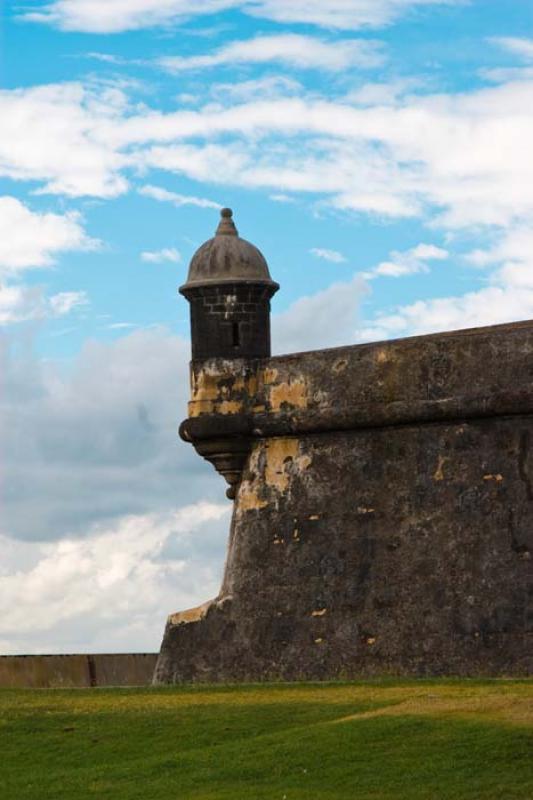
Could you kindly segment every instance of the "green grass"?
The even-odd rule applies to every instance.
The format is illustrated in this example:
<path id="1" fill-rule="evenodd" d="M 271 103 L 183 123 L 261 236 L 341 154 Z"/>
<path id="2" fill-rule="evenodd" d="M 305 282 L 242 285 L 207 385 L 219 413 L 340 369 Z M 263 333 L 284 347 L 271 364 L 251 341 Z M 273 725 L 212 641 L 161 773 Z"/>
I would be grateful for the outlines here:
<path id="1" fill-rule="evenodd" d="M 0 690 L 0 797 L 4 800 L 83 800 L 87 798 L 112 798 L 116 800 L 369 800 L 533 800 L 533 681 L 375 681 L 363 683 L 315 685 L 311 684 L 123 690 Z"/>

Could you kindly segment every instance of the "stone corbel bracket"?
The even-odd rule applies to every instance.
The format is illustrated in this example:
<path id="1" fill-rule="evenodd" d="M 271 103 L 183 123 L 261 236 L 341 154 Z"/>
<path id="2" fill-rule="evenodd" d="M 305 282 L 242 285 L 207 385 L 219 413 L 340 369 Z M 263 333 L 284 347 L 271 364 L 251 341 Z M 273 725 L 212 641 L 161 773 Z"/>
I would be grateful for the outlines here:
<path id="1" fill-rule="evenodd" d="M 189 417 L 181 425 L 179 431 L 181 438 L 194 446 L 198 454 L 210 462 L 229 484 L 227 495 L 229 499 L 234 499 L 250 452 L 252 442 L 253 414 L 257 409 L 256 404 L 261 364 L 260 360 L 230 359 L 211 359 L 210 361 L 191 362 L 191 399 L 188 405 Z"/>
<path id="2" fill-rule="evenodd" d="M 183 440 L 193 444 L 197 453 L 213 465 L 219 474 L 224 477 L 229 486 L 226 492 L 228 499 L 234 500 L 251 448 L 251 438 L 242 436 L 233 437 L 221 436 L 206 439 L 192 438 L 198 432 L 199 424 L 191 425 L 189 420 L 185 420 L 180 427 L 180 435 Z"/>

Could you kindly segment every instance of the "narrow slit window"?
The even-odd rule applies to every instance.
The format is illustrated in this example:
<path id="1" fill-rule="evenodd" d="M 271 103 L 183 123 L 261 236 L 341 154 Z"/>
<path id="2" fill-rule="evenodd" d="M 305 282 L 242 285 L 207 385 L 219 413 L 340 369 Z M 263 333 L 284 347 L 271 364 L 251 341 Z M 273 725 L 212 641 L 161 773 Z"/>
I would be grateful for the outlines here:
<path id="1" fill-rule="evenodd" d="M 234 348 L 240 347 L 241 343 L 240 338 L 240 327 L 238 322 L 234 322 L 232 326 L 232 344 Z"/>

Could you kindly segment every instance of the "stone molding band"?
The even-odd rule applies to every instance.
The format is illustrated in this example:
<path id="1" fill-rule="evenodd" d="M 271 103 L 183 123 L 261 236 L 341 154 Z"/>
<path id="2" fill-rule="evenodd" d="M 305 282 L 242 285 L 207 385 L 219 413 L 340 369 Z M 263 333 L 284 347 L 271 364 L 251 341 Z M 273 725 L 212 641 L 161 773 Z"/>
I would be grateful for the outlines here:
<path id="1" fill-rule="evenodd" d="M 233 415 L 213 414 L 186 419 L 181 424 L 179 429 L 180 437 L 190 444 L 217 438 L 231 439 L 235 437 L 264 438 L 308 434 L 415 424 L 426 424 L 496 417 L 533 414 L 533 387 L 527 390 L 509 391 L 488 397 L 484 395 L 470 395 L 442 400 L 413 403 L 400 401 L 371 407 L 357 406 L 349 410 L 323 409 L 319 411 L 294 412 L 290 416 L 277 414 L 237 414 Z"/>

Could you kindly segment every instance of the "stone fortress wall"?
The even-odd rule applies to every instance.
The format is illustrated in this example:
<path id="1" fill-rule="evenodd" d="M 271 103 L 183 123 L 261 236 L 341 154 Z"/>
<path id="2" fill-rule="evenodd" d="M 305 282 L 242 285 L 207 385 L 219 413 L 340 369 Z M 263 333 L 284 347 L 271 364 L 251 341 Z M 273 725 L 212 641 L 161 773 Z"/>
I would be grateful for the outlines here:
<path id="1" fill-rule="evenodd" d="M 192 362 L 192 397 L 181 434 L 224 473 L 231 473 L 236 495 L 225 575 L 219 596 L 201 607 L 169 616 L 154 682 L 331 679 L 391 674 L 400 675 L 521 676 L 533 674 L 533 321 L 494 327 L 279 357 L 256 359 L 215 358 Z"/>
<path id="2" fill-rule="evenodd" d="M 270 358 L 270 298 L 278 290 L 262 254 L 238 235 L 230 209 L 223 209 L 216 235 L 200 247 L 192 259 L 186 284 L 179 289 L 191 305 L 192 356 L 189 413 L 179 433 L 226 478 L 234 508 L 224 580 L 217 599 L 169 616 L 153 682 L 339 679 L 378 675 L 530 675 L 533 671 L 533 322 L 529 322 Z"/>

